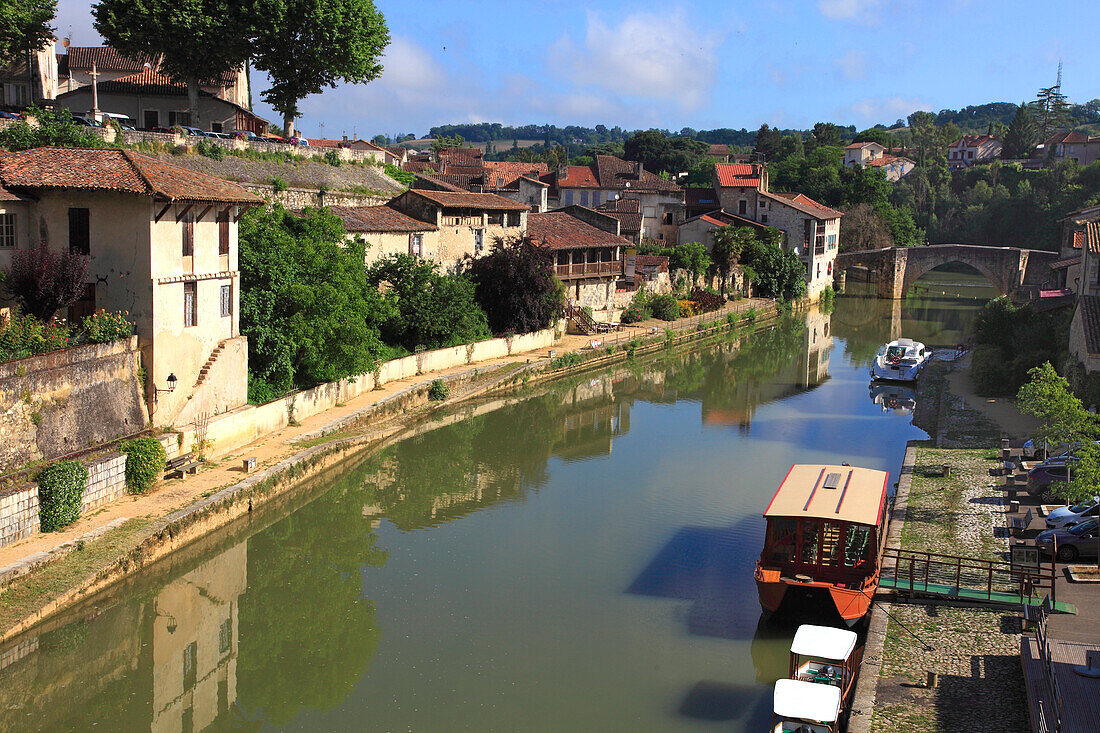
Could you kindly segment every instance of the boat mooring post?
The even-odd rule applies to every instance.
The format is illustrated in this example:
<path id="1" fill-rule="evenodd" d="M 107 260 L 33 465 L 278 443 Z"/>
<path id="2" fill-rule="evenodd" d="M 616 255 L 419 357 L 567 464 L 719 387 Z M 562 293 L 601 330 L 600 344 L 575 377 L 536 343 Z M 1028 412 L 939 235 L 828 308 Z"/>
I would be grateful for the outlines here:
<path id="1" fill-rule="evenodd" d="M 930 670 L 926 670 L 926 687 L 929 689 L 934 689 L 938 687 L 938 673 Z"/>

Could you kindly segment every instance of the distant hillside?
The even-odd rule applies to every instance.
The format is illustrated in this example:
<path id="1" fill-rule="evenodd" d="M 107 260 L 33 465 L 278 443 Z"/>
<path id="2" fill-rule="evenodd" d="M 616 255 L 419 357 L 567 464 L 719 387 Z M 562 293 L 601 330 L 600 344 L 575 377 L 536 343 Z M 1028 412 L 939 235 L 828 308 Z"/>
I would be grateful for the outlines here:
<path id="1" fill-rule="evenodd" d="M 146 153 L 154 156 L 170 164 L 241 183 L 271 184 L 276 179 L 281 179 L 288 187 L 353 192 L 389 197 L 403 192 L 406 188 L 385 174 L 382 169 L 375 166 L 344 163 L 337 167 L 318 161 L 306 159 L 294 159 L 287 161 L 275 159 L 255 159 L 228 155 L 220 161 L 194 153 L 175 155 L 168 153 Z"/>

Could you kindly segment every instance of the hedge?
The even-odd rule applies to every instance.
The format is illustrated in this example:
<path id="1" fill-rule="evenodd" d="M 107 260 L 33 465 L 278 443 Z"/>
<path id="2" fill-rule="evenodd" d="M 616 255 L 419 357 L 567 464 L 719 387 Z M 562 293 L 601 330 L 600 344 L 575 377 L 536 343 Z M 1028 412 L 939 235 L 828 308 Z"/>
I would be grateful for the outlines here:
<path id="1" fill-rule="evenodd" d="M 127 440 L 120 444 L 119 450 L 126 455 L 126 480 L 128 492 L 132 494 L 140 494 L 149 490 L 156 482 L 159 476 L 164 472 L 166 465 L 166 451 L 160 441 L 152 437 L 146 437 Z"/>
<path id="2" fill-rule="evenodd" d="M 87 482 L 88 472 L 84 465 L 77 461 L 60 461 L 45 468 L 36 475 L 38 486 L 40 527 L 41 531 L 52 531 L 62 528 L 75 521 L 80 515 L 84 492 Z"/>

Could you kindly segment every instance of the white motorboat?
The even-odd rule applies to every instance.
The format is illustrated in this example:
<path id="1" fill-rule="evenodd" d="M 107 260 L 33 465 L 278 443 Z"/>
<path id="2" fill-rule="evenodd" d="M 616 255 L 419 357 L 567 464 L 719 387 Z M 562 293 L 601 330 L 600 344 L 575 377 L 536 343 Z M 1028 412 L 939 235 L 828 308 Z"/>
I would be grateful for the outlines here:
<path id="1" fill-rule="evenodd" d="M 835 733 L 842 728 L 842 721 L 854 688 L 854 682 L 862 656 L 862 649 L 857 649 L 858 638 L 856 633 L 848 630 L 811 625 L 803 625 L 798 628 L 791 645 L 789 678 L 778 680 L 774 687 L 772 733 Z"/>
<path id="2" fill-rule="evenodd" d="M 870 377 L 875 380 L 908 381 L 916 381 L 932 354 L 931 349 L 926 349 L 924 344 L 907 338 L 900 338 L 885 345 L 875 357 L 870 370 Z"/>

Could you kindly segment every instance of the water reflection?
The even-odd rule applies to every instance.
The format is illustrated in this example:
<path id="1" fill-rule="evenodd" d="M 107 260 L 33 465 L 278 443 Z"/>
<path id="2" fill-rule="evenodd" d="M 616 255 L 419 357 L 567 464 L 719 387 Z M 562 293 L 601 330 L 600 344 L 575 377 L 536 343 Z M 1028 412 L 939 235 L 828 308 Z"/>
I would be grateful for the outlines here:
<path id="1" fill-rule="evenodd" d="M 911 415 L 916 406 L 916 400 L 917 392 L 915 388 L 895 383 L 873 382 L 869 385 L 869 395 L 873 403 L 879 406 L 884 413 L 904 416 Z"/>

